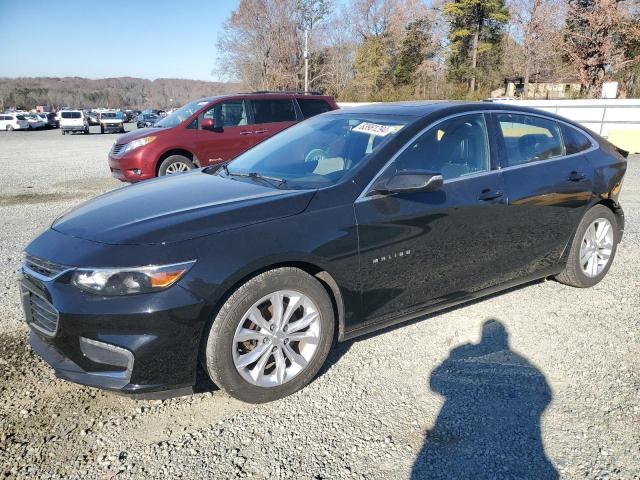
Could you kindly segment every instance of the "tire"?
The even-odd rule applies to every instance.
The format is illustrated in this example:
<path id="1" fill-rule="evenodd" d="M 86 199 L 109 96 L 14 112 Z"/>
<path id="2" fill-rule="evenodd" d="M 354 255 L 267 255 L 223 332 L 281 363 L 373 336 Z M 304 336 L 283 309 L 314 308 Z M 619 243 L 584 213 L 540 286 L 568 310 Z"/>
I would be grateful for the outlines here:
<path id="1" fill-rule="evenodd" d="M 104 129 L 105 128 L 101 126 L 100 129 L 101 134 L 104 134 L 105 133 Z"/>
<path id="2" fill-rule="evenodd" d="M 600 282 L 607 273 L 614 259 L 620 237 L 620 232 L 616 216 L 608 207 L 599 204 L 588 210 L 582 219 L 576 231 L 564 270 L 554 278 L 559 282 L 571 286 L 581 288 L 590 287 Z M 606 222 L 609 223 L 611 232 L 610 241 L 603 235 L 602 250 L 598 247 L 589 247 L 589 241 L 586 237 L 587 230 L 593 225 L 597 233 L 599 228 L 606 230 Z M 584 255 L 582 259 L 594 256 L 588 253 L 594 249 L 596 266 L 594 266 L 590 259 L 584 268 L 585 262 L 581 261 L 581 253 Z M 606 251 L 610 252 L 606 262 L 601 267 L 597 264 L 604 261 L 601 256 L 606 255 Z"/>
<path id="3" fill-rule="evenodd" d="M 6 128 L 6 131 L 10 132 L 14 131 L 14 127 L 12 125 L 8 125 Z"/>
<path id="4" fill-rule="evenodd" d="M 63 129 L 61 129 L 61 134 L 64 135 L 66 134 L 66 131 Z"/>
<path id="5" fill-rule="evenodd" d="M 90 134 L 90 131 L 88 127 L 83 131 L 85 132 L 82 132 L 86 135 Z"/>
<path id="6" fill-rule="evenodd" d="M 171 155 L 162 161 L 159 167 L 158 171 L 158 175 L 161 176 L 182 173 L 193 169 L 195 166 L 191 160 L 184 156 L 180 155 Z"/>
<path id="7" fill-rule="evenodd" d="M 248 403 L 263 403 L 273 401 L 292 394 L 310 383 L 325 362 L 333 342 L 335 320 L 332 301 L 324 288 L 317 279 L 297 268 L 286 267 L 267 271 L 249 280 L 235 291 L 227 300 L 217 314 L 207 333 L 203 363 L 212 381 L 231 396 Z M 296 294 L 305 299 L 290 317 L 294 322 L 285 323 L 292 326 L 299 321 L 312 316 L 315 309 L 313 324 L 293 332 L 276 328 L 272 333 L 252 322 L 248 316 L 251 308 L 276 292 L 284 292 L 283 299 L 290 298 L 287 294 Z M 259 380 L 251 382 L 246 379 L 252 375 L 246 368 L 236 367 L 236 361 L 242 361 L 238 349 L 246 349 L 244 356 L 260 347 L 265 353 L 254 363 L 249 365 L 263 373 Z M 262 338 L 257 340 L 247 340 L 243 343 L 236 342 L 236 334 L 242 326 L 252 325 Z M 314 339 L 306 345 L 303 341 L 288 340 L 288 335 L 308 335 Z M 280 355 L 281 362 L 286 366 L 280 379 L 276 365 L 276 355 Z M 291 352 L 304 361 L 294 364 L 290 359 Z M 287 300 L 283 300 L 283 310 L 286 315 Z M 258 364 L 267 356 L 262 369 Z M 274 304 L 267 301 L 272 311 Z"/>

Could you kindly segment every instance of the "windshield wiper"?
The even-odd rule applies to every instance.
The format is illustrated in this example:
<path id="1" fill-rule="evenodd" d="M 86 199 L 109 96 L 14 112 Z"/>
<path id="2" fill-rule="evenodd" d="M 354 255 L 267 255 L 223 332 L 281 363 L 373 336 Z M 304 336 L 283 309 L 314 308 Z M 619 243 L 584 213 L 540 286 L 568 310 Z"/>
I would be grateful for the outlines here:
<path id="1" fill-rule="evenodd" d="M 242 172 L 230 172 L 226 164 L 222 167 L 228 176 L 233 176 L 249 178 L 264 181 L 277 188 L 279 188 L 287 183 L 287 180 L 285 179 L 263 175 L 257 172 L 250 172 L 246 173 Z M 274 182 L 278 182 L 277 184 Z"/>

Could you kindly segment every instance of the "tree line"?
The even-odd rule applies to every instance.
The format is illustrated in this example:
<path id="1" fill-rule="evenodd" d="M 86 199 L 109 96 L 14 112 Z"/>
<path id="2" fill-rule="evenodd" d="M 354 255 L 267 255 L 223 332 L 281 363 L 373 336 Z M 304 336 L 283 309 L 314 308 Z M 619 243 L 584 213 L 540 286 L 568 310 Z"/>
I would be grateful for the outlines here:
<path id="1" fill-rule="evenodd" d="M 153 107 L 165 109 L 182 106 L 193 99 L 237 91 L 239 86 L 233 83 L 200 81 L 180 79 L 160 79 L 152 80 L 128 77 L 99 79 L 91 79 L 76 77 L 52 78 L 46 76 L 36 78 L 0 78 L 0 112 L 10 108 L 32 109 L 39 105 L 49 105 L 56 109 L 65 106 L 77 108 L 122 108 L 141 109 Z"/>
<path id="2" fill-rule="evenodd" d="M 620 96 L 640 97 L 640 0 L 412 0 L 243 0 L 226 21 L 218 40 L 218 47 L 226 76 L 256 90 L 301 90 L 304 86 L 304 32 L 309 31 L 310 88 L 331 94 L 344 101 L 376 101 L 417 98 L 482 98 L 503 85 L 505 78 L 523 78 L 525 93 L 533 81 L 580 83 L 579 97 L 599 97 L 604 81 L 618 80 Z"/>

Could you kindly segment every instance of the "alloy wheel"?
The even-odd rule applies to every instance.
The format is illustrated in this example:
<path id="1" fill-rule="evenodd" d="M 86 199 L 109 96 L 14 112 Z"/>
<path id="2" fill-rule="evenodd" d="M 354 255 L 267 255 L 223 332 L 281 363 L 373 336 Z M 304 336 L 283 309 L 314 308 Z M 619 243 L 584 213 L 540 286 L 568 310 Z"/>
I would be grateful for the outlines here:
<path id="1" fill-rule="evenodd" d="M 186 172 L 190 170 L 190 166 L 185 163 L 181 162 L 172 162 L 167 168 L 165 172 L 168 175 L 182 173 Z"/>
<path id="2" fill-rule="evenodd" d="M 233 359 L 236 369 L 247 382 L 260 387 L 272 387 L 279 386 L 291 380 L 308 366 L 315 354 L 320 340 L 321 324 L 319 309 L 309 297 L 299 292 L 288 290 L 280 290 L 266 296 L 255 302 L 243 316 L 236 330 L 233 340 Z"/>
<path id="3" fill-rule="evenodd" d="M 605 218 L 598 218 L 591 223 L 585 232 L 581 243 L 579 259 L 581 269 L 585 275 L 591 278 L 598 276 L 608 264 L 612 252 L 614 239 L 614 230 L 609 220 Z"/>

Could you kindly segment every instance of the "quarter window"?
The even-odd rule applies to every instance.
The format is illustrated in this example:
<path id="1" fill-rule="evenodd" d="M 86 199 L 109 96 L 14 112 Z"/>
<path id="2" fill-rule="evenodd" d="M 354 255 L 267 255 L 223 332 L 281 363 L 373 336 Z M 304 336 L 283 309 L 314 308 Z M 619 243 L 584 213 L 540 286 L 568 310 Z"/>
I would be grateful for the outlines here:
<path id="1" fill-rule="evenodd" d="M 401 170 L 412 170 L 419 169 L 441 174 L 445 180 L 490 170 L 490 159 L 486 124 L 483 114 L 469 114 L 444 121 L 432 128 L 421 136 L 404 150 L 396 160 L 396 169 Z"/>
<path id="2" fill-rule="evenodd" d="M 560 131 L 560 126 L 554 121 L 534 116 L 515 114 L 497 114 L 496 116 L 503 136 L 507 159 L 507 166 L 519 165 L 564 155 L 564 151 Z"/>
<path id="3" fill-rule="evenodd" d="M 331 109 L 327 102 L 323 100 L 313 99 L 306 99 L 298 98 L 297 100 L 303 115 L 305 119 L 316 115 L 330 111 Z"/>
<path id="4" fill-rule="evenodd" d="M 567 125 L 561 124 L 562 135 L 567 156 L 587 150 L 591 147 L 591 141 L 584 135 L 574 128 Z"/>
<path id="5" fill-rule="evenodd" d="M 272 100 L 252 100 L 251 103 L 254 123 L 259 124 L 266 123 L 285 122 L 296 121 L 296 115 L 294 105 L 292 99 L 274 99 Z"/>

